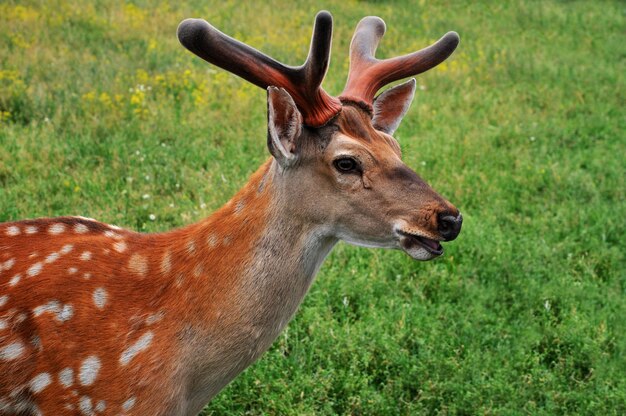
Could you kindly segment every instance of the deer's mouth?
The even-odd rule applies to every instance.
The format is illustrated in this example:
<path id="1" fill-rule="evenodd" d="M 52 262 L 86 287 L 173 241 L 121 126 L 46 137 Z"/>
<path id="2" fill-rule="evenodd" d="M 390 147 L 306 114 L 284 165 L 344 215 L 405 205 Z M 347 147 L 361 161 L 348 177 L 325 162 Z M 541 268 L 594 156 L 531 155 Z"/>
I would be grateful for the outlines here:
<path id="1" fill-rule="evenodd" d="M 415 234 L 400 230 L 398 230 L 400 237 L 400 246 L 412 257 L 421 260 L 428 260 L 443 254 L 444 250 L 439 241 Z M 426 250 L 425 254 L 422 250 Z"/>

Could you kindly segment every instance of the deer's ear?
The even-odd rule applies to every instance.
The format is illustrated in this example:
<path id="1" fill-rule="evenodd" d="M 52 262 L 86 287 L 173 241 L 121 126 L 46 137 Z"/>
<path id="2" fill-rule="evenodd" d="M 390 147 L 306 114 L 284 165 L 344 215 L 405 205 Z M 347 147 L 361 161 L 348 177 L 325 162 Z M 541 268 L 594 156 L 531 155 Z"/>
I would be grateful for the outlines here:
<path id="1" fill-rule="evenodd" d="M 271 86 L 267 88 L 268 98 L 268 147 L 270 152 L 274 157 L 283 167 L 289 165 L 295 161 L 297 152 L 297 140 L 302 130 L 302 116 L 296 106 L 295 102 L 285 89 Z"/>
<path id="2" fill-rule="evenodd" d="M 402 119 L 408 110 L 413 99 L 416 87 L 416 82 L 414 78 L 408 81 L 398 85 L 385 91 L 374 100 L 373 106 L 374 114 L 372 123 L 375 128 L 389 134 L 393 134 L 398 127 Z"/>

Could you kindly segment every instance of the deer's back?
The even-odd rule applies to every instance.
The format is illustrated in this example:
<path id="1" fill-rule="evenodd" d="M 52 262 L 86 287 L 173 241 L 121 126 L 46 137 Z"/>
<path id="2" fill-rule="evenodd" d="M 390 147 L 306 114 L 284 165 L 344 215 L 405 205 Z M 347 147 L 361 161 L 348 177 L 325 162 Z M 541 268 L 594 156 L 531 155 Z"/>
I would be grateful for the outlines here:
<path id="1" fill-rule="evenodd" d="M 146 251 L 149 237 L 83 218 L 64 217 L 0 224 L 0 414 L 37 414 L 38 409 L 46 409 L 45 414 L 71 414 L 75 412 L 117 414 L 140 410 L 153 414 L 168 400 L 161 395 L 164 390 L 177 395 L 183 387 L 175 385 L 178 329 L 164 320 L 163 308 L 154 292 L 168 290 L 162 285 L 155 285 L 150 282 L 155 270 L 151 270 Z M 164 374 L 170 375 L 172 379 L 163 379 Z M 145 400 L 149 397 L 155 406 Z"/>

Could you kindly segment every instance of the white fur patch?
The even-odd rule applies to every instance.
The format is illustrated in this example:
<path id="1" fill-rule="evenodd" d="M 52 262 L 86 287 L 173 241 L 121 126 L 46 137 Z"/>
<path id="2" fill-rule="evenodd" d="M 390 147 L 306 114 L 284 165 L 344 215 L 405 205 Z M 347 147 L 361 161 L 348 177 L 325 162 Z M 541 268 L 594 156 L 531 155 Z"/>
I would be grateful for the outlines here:
<path id="1" fill-rule="evenodd" d="M 74 232 L 78 234 L 83 234 L 88 232 L 89 230 L 87 226 L 81 223 L 79 223 L 74 226 Z"/>
<path id="2" fill-rule="evenodd" d="M 74 312 L 72 304 L 68 304 L 62 305 L 59 301 L 53 300 L 45 304 L 34 308 L 33 313 L 34 317 L 38 317 L 45 313 L 54 313 L 56 320 L 62 323 L 72 318 Z"/>
<path id="3" fill-rule="evenodd" d="M 51 384 L 52 379 L 49 373 L 40 373 L 31 380 L 30 384 L 30 388 L 33 393 L 37 394 L 44 390 L 47 386 Z"/>
<path id="4" fill-rule="evenodd" d="M 128 364 L 138 353 L 148 348 L 152 342 L 153 336 L 153 331 L 149 331 L 144 334 L 132 345 L 122 352 L 119 360 L 121 365 L 124 366 Z"/>
<path id="5" fill-rule="evenodd" d="M 136 397 L 133 396 L 125 401 L 122 405 L 122 409 L 125 411 L 130 411 L 128 410 L 132 409 L 136 402 Z"/>
<path id="6" fill-rule="evenodd" d="M 64 232 L 66 228 L 65 224 L 59 223 L 58 223 L 51 225 L 48 229 L 48 233 L 52 235 L 57 235 Z"/>
<path id="7" fill-rule="evenodd" d="M 80 368 L 78 377 L 81 385 L 86 386 L 92 385 L 95 381 L 98 375 L 98 373 L 101 367 L 101 363 L 99 358 L 95 356 L 90 356 L 83 361 Z"/>
<path id="8" fill-rule="evenodd" d="M 106 408 L 106 402 L 103 400 L 99 400 L 101 401 L 98 401 L 95 407 L 95 411 L 100 413 L 104 411 Z"/>
<path id="9" fill-rule="evenodd" d="M 113 244 L 113 249 L 119 253 L 123 253 L 127 248 L 127 244 L 123 241 L 119 241 Z"/>
<path id="10" fill-rule="evenodd" d="M 25 350 L 23 342 L 17 341 L 0 348 L 0 360 L 6 361 L 10 361 L 19 358 L 23 354 Z"/>
<path id="11" fill-rule="evenodd" d="M 28 269 L 27 274 L 32 277 L 38 275 L 41 271 L 43 266 L 41 262 L 38 262 L 33 265 Z"/>
<path id="12" fill-rule="evenodd" d="M 218 237 L 213 233 L 211 233 L 207 238 L 207 244 L 209 248 L 214 248 L 218 243 Z"/>
<path id="13" fill-rule="evenodd" d="M 68 388 L 72 386 L 74 382 L 73 370 L 71 368 L 67 367 L 68 368 L 65 368 L 59 372 L 59 380 L 60 384 L 66 388 Z"/>
<path id="14" fill-rule="evenodd" d="M 45 260 L 45 263 L 51 263 L 55 261 L 59 258 L 59 253 L 55 252 L 53 252 L 48 255 Z"/>
<path id="15" fill-rule="evenodd" d="M 12 258 L 8 260 L 1 264 L 0 265 L 0 271 L 4 270 L 8 270 L 12 268 L 15 263 L 15 258 Z"/>
<path id="16" fill-rule="evenodd" d="M 65 254 L 67 254 L 73 250 L 73 245 L 71 244 L 66 244 L 61 248 L 60 253 L 64 255 Z"/>
<path id="17" fill-rule="evenodd" d="M 10 279 L 9 284 L 11 286 L 15 286 L 21 279 L 21 274 L 16 274 Z"/>
<path id="18" fill-rule="evenodd" d="M 96 288 L 93 293 L 93 300 L 96 307 L 101 310 L 103 309 L 107 302 L 107 293 L 105 289 L 101 287 L 100 288 Z"/>
<path id="19" fill-rule="evenodd" d="M 81 396 L 79 400 L 79 408 L 82 414 L 86 416 L 93 416 L 93 410 L 92 399 L 88 396 Z"/>
<path id="20" fill-rule="evenodd" d="M 133 272 L 138 274 L 142 276 L 146 276 L 148 269 L 148 263 L 146 257 L 140 254 L 134 253 L 130 258 L 128 264 L 128 268 Z"/>
<path id="21" fill-rule="evenodd" d="M 21 232 L 19 227 L 15 226 L 8 226 L 5 233 L 8 236 L 15 236 L 20 234 Z"/>

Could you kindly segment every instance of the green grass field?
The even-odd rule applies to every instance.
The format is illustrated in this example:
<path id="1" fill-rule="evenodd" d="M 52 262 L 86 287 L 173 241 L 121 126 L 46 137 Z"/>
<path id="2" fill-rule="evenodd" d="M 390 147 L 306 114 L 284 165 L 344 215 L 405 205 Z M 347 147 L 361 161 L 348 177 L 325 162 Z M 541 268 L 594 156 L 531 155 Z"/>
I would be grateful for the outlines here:
<path id="1" fill-rule="evenodd" d="M 445 256 L 429 263 L 414 262 L 401 252 L 362 249 L 340 244 L 328 259 L 295 319 L 263 358 L 239 377 L 204 410 L 205 415 L 267 414 L 308 415 L 480 415 L 626 415 L 626 206 L 625 201 L 626 109 L 626 9 L 622 1 L 429 2 L 281 1 L 270 6 L 211 1 L 171 2 L 10 1 L 0 2 L 0 221 L 46 216 L 84 215 L 144 232 L 161 231 L 199 220 L 226 202 L 267 157 L 265 92 L 196 58 L 179 45 L 174 31 L 184 17 L 204 17 L 222 30 L 290 64 L 300 64 L 306 56 L 313 17 L 323 7 L 335 17 L 333 55 L 325 89 L 335 95 L 342 90 L 347 73 L 349 41 L 357 21 L 365 15 L 380 15 L 389 26 L 377 56 L 386 57 L 417 50 L 453 29 L 461 35 L 461 45 L 448 62 L 419 77 L 417 98 L 397 133 L 407 163 L 464 212 L 465 223 L 459 239 L 447 245 Z"/>

